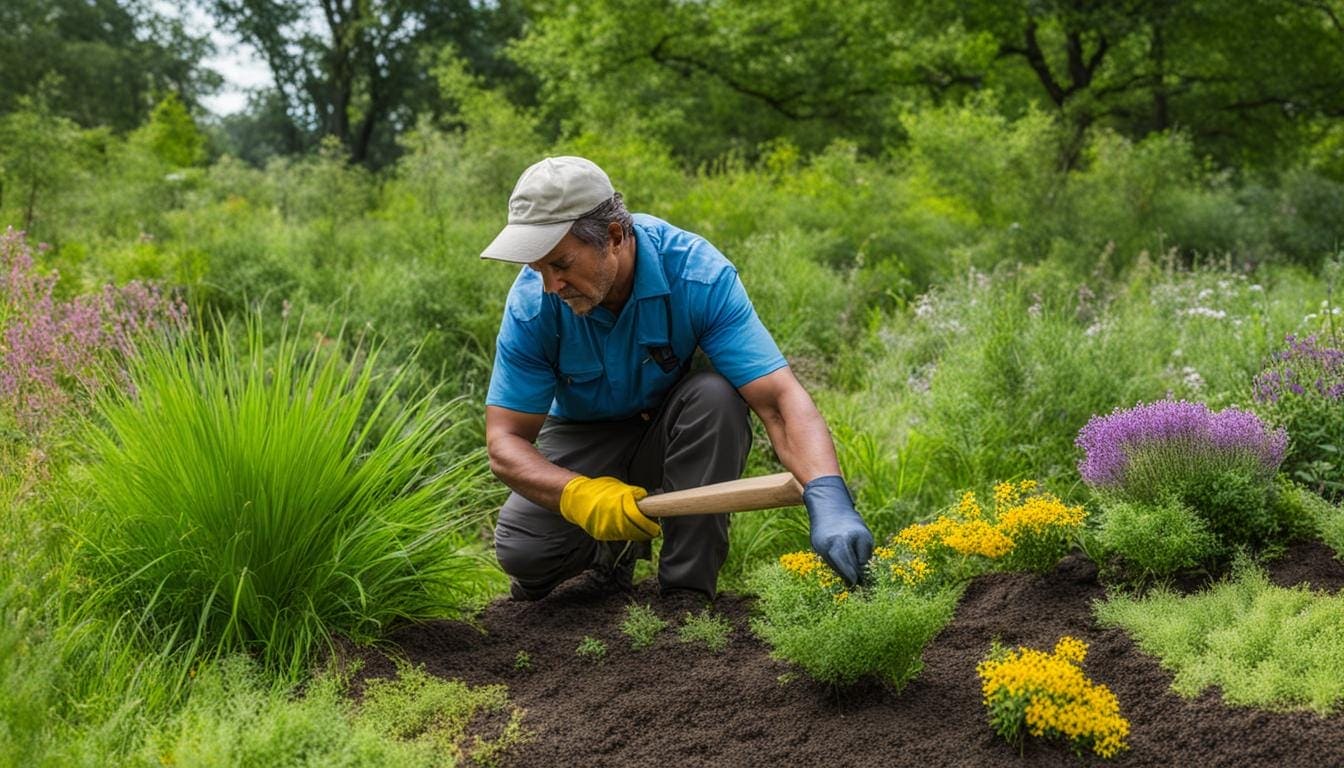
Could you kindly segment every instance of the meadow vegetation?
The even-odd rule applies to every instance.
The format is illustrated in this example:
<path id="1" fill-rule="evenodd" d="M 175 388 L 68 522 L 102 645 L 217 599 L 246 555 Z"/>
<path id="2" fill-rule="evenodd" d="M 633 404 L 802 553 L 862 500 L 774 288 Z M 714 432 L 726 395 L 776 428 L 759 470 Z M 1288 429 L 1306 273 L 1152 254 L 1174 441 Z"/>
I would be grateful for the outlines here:
<path id="1" fill-rule="evenodd" d="M 757 591 L 765 616 L 753 626 L 783 655 L 828 682 L 875 675 L 899 687 L 919 671 L 919 652 L 949 618 L 964 580 L 994 569 L 1047 571 L 1076 544 L 1145 578 L 1225 565 L 1238 551 L 1314 534 L 1344 553 L 1340 460 L 1344 166 L 1336 94 L 1291 91 L 1340 71 L 1337 40 L 1311 24 L 1309 4 L 1269 3 L 1161 23 L 1184 42 L 1164 73 L 1130 78 L 1146 27 L 1123 28 L 1082 101 L 1059 100 L 1016 53 L 990 57 L 1022 26 L 975 3 L 900 10 L 857 3 L 787 67 L 764 66 L 782 42 L 761 37 L 810 19 L 816 4 L 683 4 L 668 14 L 642 1 L 545 9 L 528 25 L 513 3 L 479 4 L 483 23 L 382 54 L 396 72 L 396 105 L 357 96 L 369 134 L 346 121 L 304 122 L 340 109 L 302 100 L 340 92 L 329 79 L 257 98 L 244 116 L 201 120 L 200 42 L 167 24 L 137 39 L 119 4 L 64 3 L 71 25 L 56 31 L 39 2 L 15 5 L 24 57 L 0 59 L 0 558 L 0 765 L 299 763 L 302 743 L 341 763 L 488 761 L 522 732 L 479 743 L 428 711 L 508 710 L 502 690 L 460 688 L 411 669 L 352 704 L 339 672 L 324 665 L 330 639 L 376 640 L 401 621 L 461 616 L 504 589 L 487 537 L 503 493 L 482 456 L 483 402 L 503 300 L 517 270 L 476 258 L 505 219 L 505 202 L 519 171 L 544 154 L 584 154 L 604 166 L 631 206 L 703 235 L 735 262 L 760 315 L 827 418 L 858 505 L 881 544 L 868 593 L 846 591 L 806 557 L 806 517 L 801 509 L 736 514 L 721 588 Z M 1164 649 L 1187 690 L 1216 681 L 1233 700 L 1332 709 L 1331 677 L 1297 657 L 1326 617 L 1308 609 L 1279 657 L 1264 655 L 1268 619 L 1232 624 L 1233 608 L 1273 617 L 1326 599 L 1266 586 L 1247 573 L 1177 612 L 1171 595 L 1117 600 L 1109 615 L 1142 635 L 1143 606 L 1165 605 Z M 1181 401 L 1258 420 L 1243 436 L 1287 435 L 1281 453 L 1151 452 L 1129 488 L 1080 475 L 1079 431 L 1116 410 Z M 662 24 L 668 45 L 613 72 L 595 64 L 628 47 L 632 19 Z M 731 628 L 706 613 L 683 621 L 678 635 L 721 647 Z M 1246 106 L 1247 88 L 1270 81 L 1287 90 L 1301 111 Z M 893 24 L 887 31 L 913 46 L 894 58 L 846 30 Z M 749 473 L 781 470 L 758 423 Z M 1050 15 L 1041 40 L 1063 57 L 1069 25 Z M 1291 42 L 1245 20 L 1262 13 L 1289 23 Z M 138 83 L 134 102 L 109 97 L 111 76 Z M 77 68 L 66 37 L 107 64 Z M 1178 82 L 1187 87 L 1160 94 L 1138 84 Z M 1193 61 L 1229 70 L 1208 79 Z M 1149 104 L 1171 110 L 1143 121 Z"/>

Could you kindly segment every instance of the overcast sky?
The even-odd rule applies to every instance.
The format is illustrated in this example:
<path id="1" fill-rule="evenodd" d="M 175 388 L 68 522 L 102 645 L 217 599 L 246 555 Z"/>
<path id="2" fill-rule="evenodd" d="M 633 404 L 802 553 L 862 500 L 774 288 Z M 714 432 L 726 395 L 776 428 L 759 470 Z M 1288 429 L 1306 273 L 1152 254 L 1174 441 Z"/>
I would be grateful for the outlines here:
<path id="1" fill-rule="evenodd" d="M 219 115 L 226 115 L 241 111 L 246 105 L 247 89 L 273 84 L 269 70 L 251 46 L 242 43 L 235 37 L 217 28 L 212 18 L 201 10 L 195 3 L 172 3 L 156 0 L 156 5 L 161 13 L 182 17 L 190 30 L 197 32 L 208 31 L 217 49 L 216 55 L 205 60 L 204 65 L 220 73 L 225 81 L 223 88 L 215 95 L 202 100 L 204 107 Z"/>

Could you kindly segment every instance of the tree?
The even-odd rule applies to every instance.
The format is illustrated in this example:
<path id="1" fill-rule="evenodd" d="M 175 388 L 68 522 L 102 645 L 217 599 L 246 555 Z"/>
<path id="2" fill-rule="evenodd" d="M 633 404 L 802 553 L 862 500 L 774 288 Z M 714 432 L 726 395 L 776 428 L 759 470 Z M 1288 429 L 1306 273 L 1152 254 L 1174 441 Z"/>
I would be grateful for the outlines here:
<path id="1" fill-rule="evenodd" d="M 376 166 L 388 160 L 395 149 L 395 134 L 415 123 L 416 114 L 435 107 L 430 101 L 437 90 L 427 71 L 433 55 L 445 43 L 453 43 L 484 71 L 516 75 L 516 70 L 498 55 L 503 43 L 521 29 L 522 17 L 517 2 L 478 3 L 464 0 L 211 0 L 210 8 L 220 22 L 258 50 L 270 69 L 281 104 L 294 125 L 292 135 L 303 148 L 313 148 L 324 136 L 334 136 L 347 148 L 352 160 Z"/>
<path id="2" fill-rule="evenodd" d="M 161 95 L 173 91 L 189 106 L 216 88 L 220 81 L 216 74 L 200 67 L 200 61 L 211 51 L 208 40 L 187 33 L 179 21 L 162 16 L 145 0 L 6 0 L 0 4 L 0 29 L 4 29 L 4 42 L 0 44 L 0 114 L 20 109 L 21 100 L 36 98 L 40 86 L 49 111 L 86 127 L 107 126 L 120 132 L 136 127 Z"/>

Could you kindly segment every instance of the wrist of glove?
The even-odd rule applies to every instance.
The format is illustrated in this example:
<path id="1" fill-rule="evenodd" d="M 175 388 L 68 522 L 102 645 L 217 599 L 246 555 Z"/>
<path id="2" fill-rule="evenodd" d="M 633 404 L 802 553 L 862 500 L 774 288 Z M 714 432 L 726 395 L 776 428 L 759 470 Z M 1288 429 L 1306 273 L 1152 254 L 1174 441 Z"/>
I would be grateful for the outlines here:
<path id="1" fill-rule="evenodd" d="M 560 498 L 560 512 L 566 520 L 581 527 L 595 539 L 605 541 L 647 541 L 661 534 L 661 526 L 639 511 L 637 501 L 647 496 L 646 489 L 624 483 L 612 477 L 592 478 L 580 475 L 567 483 Z"/>
<path id="2" fill-rule="evenodd" d="M 870 559 L 874 545 L 873 536 L 855 508 L 852 498 L 846 485 L 839 475 L 817 477 L 804 486 L 803 499 L 809 515 L 811 544 L 816 553 L 851 586 L 862 580 L 865 566 Z"/>

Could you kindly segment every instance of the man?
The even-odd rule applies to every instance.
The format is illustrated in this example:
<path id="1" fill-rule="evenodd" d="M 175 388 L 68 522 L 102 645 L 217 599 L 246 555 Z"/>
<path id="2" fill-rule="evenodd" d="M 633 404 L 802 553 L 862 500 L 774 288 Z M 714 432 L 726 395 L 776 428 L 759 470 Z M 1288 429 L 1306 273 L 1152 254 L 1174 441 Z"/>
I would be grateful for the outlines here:
<path id="1" fill-rule="evenodd" d="M 496 552 L 517 600 L 540 600 L 562 581 L 586 571 L 611 588 L 628 587 L 636 556 L 647 556 L 649 539 L 663 535 L 658 574 L 661 590 L 691 590 L 712 599 L 728 547 L 727 515 L 676 517 L 657 522 L 641 514 L 636 503 L 650 492 L 679 490 L 739 478 L 752 440 L 747 406 L 761 418 L 779 459 L 803 485 L 814 549 L 850 584 L 860 580 L 874 541 L 843 482 L 827 426 L 757 316 L 732 265 L 707 241 L 651 216 L 629 214 L 606 174 L 592 162 L 578 157 L 554 157 L 536 163 L 522 174 L 509 200 L 508 224 L 481 257 L 524 264 L 507 298 L 487 400 L 486 437 L 492 472 L 514 491 L 501 509 L 495 533 Z M 705 353 L 716 372 L 689 372 L 696 347 Z"/>

